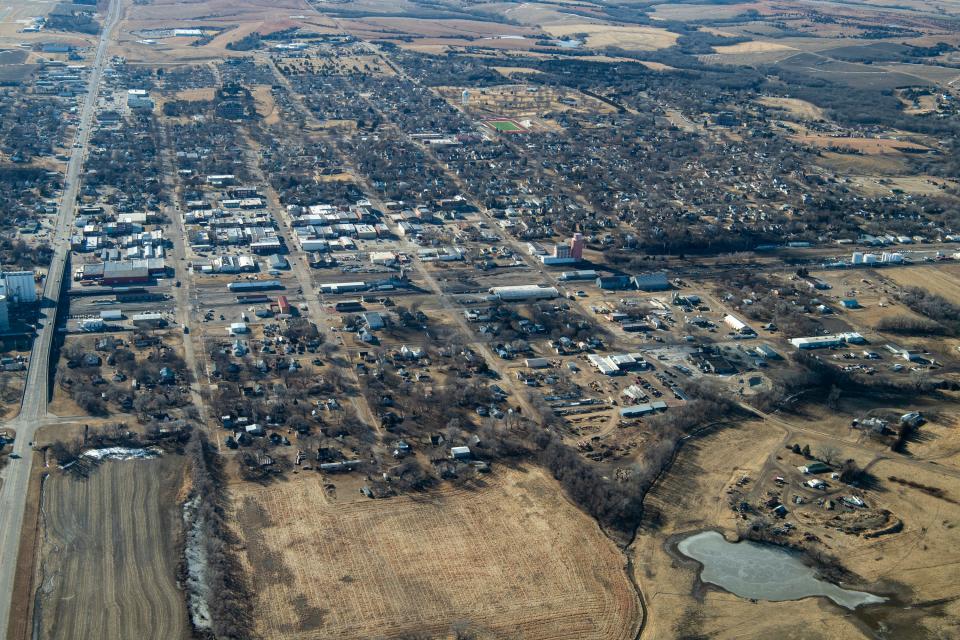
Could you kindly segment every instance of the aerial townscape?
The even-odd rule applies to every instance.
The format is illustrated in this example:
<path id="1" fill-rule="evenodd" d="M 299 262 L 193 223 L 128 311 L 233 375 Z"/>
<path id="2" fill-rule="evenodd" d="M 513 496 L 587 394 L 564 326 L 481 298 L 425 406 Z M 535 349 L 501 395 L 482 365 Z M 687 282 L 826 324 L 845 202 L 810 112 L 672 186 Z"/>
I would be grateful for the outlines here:
<path id="1" fill-rule="evenodd" d="M 8 640 L 477 640 L 960 639 L 960 1 L 803 0 L 0 0 L 0 633 Z"/>

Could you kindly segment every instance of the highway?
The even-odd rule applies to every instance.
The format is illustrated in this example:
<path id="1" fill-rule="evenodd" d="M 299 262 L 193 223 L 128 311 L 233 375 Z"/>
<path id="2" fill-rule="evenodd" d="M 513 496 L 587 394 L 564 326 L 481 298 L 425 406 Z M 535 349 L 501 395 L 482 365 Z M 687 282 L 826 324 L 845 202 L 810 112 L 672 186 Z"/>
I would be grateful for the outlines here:
<path id="1" fill-rule="evenodd" d="M 0 629 L 5 636 L 8 629 L 19 545 L 33 458 L 31 448 L 36 431 L 49 421 L 58 422 L 47 411 L 50 371 L 56 364 L 50 360 L 56 325 L 56 312 L 64 278 L 69 250 L 69 237 L 79 186 L 79 178 L 90 137 L 102 73 L 108 59 L 107 52 L 112 32 L 120 17 L 121 2 L 113 1 L 110 6 L 90 71 L 88 89 L 81 108 L 76 141 L 81 146 L 73 148 L 66 170 L 65 185 L 59 205 L 55 229 L 51 239 L 54 253 L 42 294 L 40 314 L 19 414 L 8 426 L 17 431 L 12 453 L 21 459 L 11 458 L 3 473 L 0 491 L 0 614 Z"/>

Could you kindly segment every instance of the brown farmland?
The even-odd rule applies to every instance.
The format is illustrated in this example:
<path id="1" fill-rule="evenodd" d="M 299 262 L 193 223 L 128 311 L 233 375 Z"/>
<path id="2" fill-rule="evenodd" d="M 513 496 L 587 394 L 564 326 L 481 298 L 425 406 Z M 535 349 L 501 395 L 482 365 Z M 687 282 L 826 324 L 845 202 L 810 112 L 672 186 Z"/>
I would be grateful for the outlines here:
<path id="1" fill-rule="evenodd" d="M 641 619 L 639 601 L 624 571 L 622 556 L 592 520 L 567 502 L 556 482 L 538 468 L 523 473 L 503 470 L 488 480 L 488 485 L 473 492 L 445 489 L 427 495 L 378 500 L 328 500 L 320 477 L 314 476 L 267 487 L 250 484 L 235 488 L 238 532 L 243 538 L 258 611 L 257 630 L 263 637 L 306 638 L 360 638 L 401 636 L 406 633 L 445 634 L 456 628 L 468 628 L 480 637 L 633 639 Z"/>
<path id="2" fill-rule="evenodd" d="M 102 463 L 86 480 L 55 473 L 46 480 L 42 500 L 42 546 L 37 565 L 38 596 L 34 616 L 39 639 L 76 638 L 163 640 L 190 637 L 184 596 L 176 585 L 180 523 L 176 497 L 183 477 L 183 458 L 168 456 L 153 460 Z"/>

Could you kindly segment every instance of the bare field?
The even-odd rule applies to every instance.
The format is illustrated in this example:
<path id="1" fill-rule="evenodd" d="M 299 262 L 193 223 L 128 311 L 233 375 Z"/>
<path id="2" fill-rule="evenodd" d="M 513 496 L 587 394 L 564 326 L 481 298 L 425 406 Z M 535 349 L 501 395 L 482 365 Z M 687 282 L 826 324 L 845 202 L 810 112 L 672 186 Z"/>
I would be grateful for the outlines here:
<path id="1" fill-rule="evenodd" d="M 731 45 L 714 47 L 715 52 L 722 55 L 731 55 L 772 52 L 781 51 L 797 51 L 794 48 L 777 42 L 755 41 L 750 41 Z"/>
<path id="2" fill-rule="evenodd" d="M 955 304 L 960 304 L 960 266 L 954 265 L 942 265 L 938 266 L 917 266 L 906 269 L 890 269 L 882 271 L 884 276 L 904 287 L 919 286 L 933 293 L 943 296 Z"/>
<path id="3" fill-rule="evenodd" d="M 881 138 L 836 137 L 832 136 L 812 134 L 798 134 L 790 137 L 795 141 L 813 146 L 826 148 L 843 149 L 867 155 L 899 154 L 905 151 L 927 151 L 929 148 L 907 141 Z"/>
<path id="4" fill-rule="evenodd" d="M 955 181 L 949 181 L 938 177 L 921 175 L 911 176 L 896 176 L 886 177 L 849 175 L 848 177 L 853 185 L 865 194 L 875 196 L 882 196 L 889 195 L 893 189 L 913 194 L 944 197 L 943 189 L 951 187 L 956 188 L 957 184 Z"/>
<path id="5" fill-rule="evenodd" d="M 636 50 L 655 50 L 669 47 L 675 44 L 678 35 L 661 28 L 641 26 L 619 26 L 594 23 L 550 25 L 543 26 L 545 31 L 556 37 L 569 37 L 578 34 L 587 34 L 585 45 L 594 48 L 603 48 L 613 46 Z"/>
<path id="6" fill-rule="evenodd" d="M 764 96 L 758 99 L 758 102 L 768 107 L 784 110 L 794 117 L 803 120 L 827 120 L 828 118 L 821 108 L 807 101 L 801 99 Z"/>
<path id="7" fill-rule="evenodd" d="M 190 634 L 184 597 L 176 583 L 180 519 L 176 497 L 183 481 L 184 459 L 173 455 L 151 461 L 104 462 L 85 480 L 55 473 L 48 478 L 43 491 L 41 524 L 43 540 L 37 567 L 38 600 L 34 618 L 39 621 L 39 638 L 162 639 L 188 638 Z"/>
<path id="8" fill-rule="evenodd" d="M 522 472 L 500 469 L 488 479 L 489 485 L 472 491 L 446 489 L 422 495 L 373 501 L 340 488 L 341 501 L 326 498 L 321 478 L 315 474 L 266 487 L 248 484 L 233 487 L 238 532 L 247 548 L 245 557 L 257 596 L 258 632 L 265 637 L 306 638 L 352 638 L 395 637 L 408 633 L 445 634 L 455 626 L 466 626 L 484 637 L 633 639 L 642 614 L 634 591 L 624 572 L 622 556 L 591 519 L 566 502 L 557 483 L 539 468 Z"/>

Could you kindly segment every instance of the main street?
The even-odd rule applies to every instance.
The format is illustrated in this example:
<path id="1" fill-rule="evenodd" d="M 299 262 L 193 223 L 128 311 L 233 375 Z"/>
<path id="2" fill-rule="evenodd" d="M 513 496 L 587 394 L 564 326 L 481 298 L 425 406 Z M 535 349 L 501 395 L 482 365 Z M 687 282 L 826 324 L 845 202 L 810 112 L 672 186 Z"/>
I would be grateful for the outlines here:
<path id="1" fill-rule="evenodd" d="M 31 448 L 36 431 L 47 423 L 50 373 L 56 363 L 50 361 L 56 327 L 56 313 L 63 282 L 69 250 L 69 235 L 79 188 L 79 178 L 90 137 L 102 73 L 108 59 L 107 53 L 113 30 L 119 20 L 121 3 L 115 0 L 110 5 L 90 71 L 88 88 L 81 107 L 76 140 L 66 170 L 64 190 L 59 205 L 52 241 L 54 252 L 42 294 L 40 314 L 19 414 L 8 426 L 16 430 L 17 435 L 10 460 L 3 473 L 0 491 L 0 599 L 0 633 L 7 634 L 21 531 L 33 458 Z"/>

